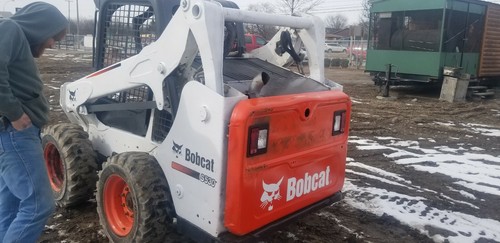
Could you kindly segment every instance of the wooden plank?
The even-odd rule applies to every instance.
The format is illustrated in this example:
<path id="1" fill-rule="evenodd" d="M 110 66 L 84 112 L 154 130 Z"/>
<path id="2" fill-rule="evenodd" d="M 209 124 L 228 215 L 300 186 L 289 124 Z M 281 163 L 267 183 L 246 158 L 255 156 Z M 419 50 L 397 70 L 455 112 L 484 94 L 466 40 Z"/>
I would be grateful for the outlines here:
<path id="1" fill-rule="evenodd" d="M 488 43 L 483 46 L 483 50 L 487 51 L 486 52 L 485 54 L 487 54 L 492 51 L 497 50 L 497 51 L 500 50 L 499 46 L 500 44 L 500 43 Z M 489 50 L 486 50 L 487 49 Z"/>
<path id="2" fill-rule="evenodd" d="M 498 25 L 500 22 L 500 20 L 498 19 L 494 19 L 496 18 L 495 17 L 491 17 L 491 18 L 495 18 L 489 21 L 491 21 L 491 25 L 490 26 L 491 28 L 495 28 L 496 26 L 494 25 Z"/>
<path id="3" fill-rule="evenodd" d="M 498 34 L 500 31 L 500 26 L 499 27 L 495 27 L 485 28 L 485 32 L 486 32 L 490 33 L 494 35 L 498 35 Z M 491 35 L 487 35 L 486 38 L 487 38 Z M 500 25 L 500 23 L 499 21 L 498 25 Z"/>
<path id="4" fill-rule="evenodd" d="M 485 57 L 494 56 L 498 55 L 498 53 L 500 53 L 498 48 L 485 48 L 483 49 L 485 53 L 484 54 Z"/>
<path id="5" fill-rule="evenodd" d="M 468 89 L 471 90 L 485 90 L 489 87 L 485 86 L 468 86 Z"/>
<path id="6" fill-rule="evenodd" d="M 493 92 L 479 92 L 477 93 L 472 93 L 472 95 L 477 96 L 493 96 L 496 94 Z"/>
<path id="7" fill-rule="evenodd" d="M 496 69 L 494 67 L 492 68 L 484 68 L 483 71 L 487 72 L 491 72 L 500 73 L 500 70 Z"/>
<path id="8" fill-rule="evenodd" d="M 478 77 L 491 77 L 500 76 L 500 6 L 496 4 L 488 4 L 485 23 L 485 28 L 484 28 L 482 45 L 481 49 L 479 66 L 478 73 Z"/>
<path id="9" fill-rule="evenodd" d="M 485 55 L 484 58 L 485 61 L 489 61 L 500 60 L 500 58 L 496 58 L 499 56 L 493 55 Z"/>

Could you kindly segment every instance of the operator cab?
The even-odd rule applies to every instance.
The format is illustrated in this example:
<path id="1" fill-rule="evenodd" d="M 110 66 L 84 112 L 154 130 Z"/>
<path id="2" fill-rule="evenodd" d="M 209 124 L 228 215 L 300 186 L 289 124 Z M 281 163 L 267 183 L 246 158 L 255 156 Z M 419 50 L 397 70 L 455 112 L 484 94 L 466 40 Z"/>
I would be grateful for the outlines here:
<path id="1" fill-rule="evenodd" d="M 179 1 L 153 0 L 142 1 L 130 0 L 94 0 L 99 9 L 96 13 L 96 35 L 94 53 L 94 66 L 97 70 L 106 69 L 112 69 L 119 66 L 119 62 L 137 54 L 159 38 L 179 7 Z M 153 93 L 147 85 L 142 86 L 119 92 L 97 99 L 93 104 L 87 105 L 87 109 L 95 114 L 98 120 L 108 126 L 127 131 L 139 136 L 147 136 L 148 126 L 153 125 L 151 137 L 154 142 L 162 142 L 169 132 L 178 109 L 181 92 L 185 84 L 192 79 L 204 83 L 204 73 L 201 59 L 198 54 L 192 61 L 190 70 L 180 66 L 163 81 L 163 91 L 165 98 L 165 106 L 163 110 L 158 110 L 155 105 Z M 242 23 L 226 22 L 225 26 L 223 76 L 225 84 L 250 97 L 254 97 L 256 92 L 258 97 L 328 90 L 331 88 L 321 83 L 283 68 L 257 58 L 243 58 L 245 47 L 245 36 Z M 266 86 L 256 91 L 250 89 L 255 77 L 262 73 L 268 76 L 270 81 Z M 289 46 L 293 48 L 290 36 L 282 33 L 275 47 Z M 238 9 L 237 5 L 232 2 L 221 0 L 217 0 L 223 7 Z M 283 36 L 288 38 L 289 42 L 283 42 Z M 161 9 L 167 11 L 157 11 Z"/>

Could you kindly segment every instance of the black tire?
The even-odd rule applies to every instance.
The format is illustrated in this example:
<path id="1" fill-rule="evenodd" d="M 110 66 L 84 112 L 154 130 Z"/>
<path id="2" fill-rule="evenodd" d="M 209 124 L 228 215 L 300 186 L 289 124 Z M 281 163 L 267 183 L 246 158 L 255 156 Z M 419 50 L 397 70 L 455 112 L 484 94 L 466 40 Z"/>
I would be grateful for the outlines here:
<path id="1" fill-rule="evenodd" d="M 138 152 L 127 152 L 112 156 L 108 159 L 99 175 L 99 180 L 97 184 L 97 207 L 100 223 L 109 239 L 113 242 L 164 242 L 166 235 L 172 230 L 171 225 L 175 216 L 175 211 L 167 181 L 160 167 L 155 158 L 146 153 Z"/>
<path id="2" fill-rule="evenodd" d="M 88 138 L 88 135 L 79 125 L 66 123 L 48 126 L 43 130 L 42 143 L 46 167 L 48 174 L 56 204 L 61 207 L 71 207 L 87 201 L 94 196 L 95 186 L 97 179 L 97 169 L 96 154 L 92 147 L 92 145 Z"/>

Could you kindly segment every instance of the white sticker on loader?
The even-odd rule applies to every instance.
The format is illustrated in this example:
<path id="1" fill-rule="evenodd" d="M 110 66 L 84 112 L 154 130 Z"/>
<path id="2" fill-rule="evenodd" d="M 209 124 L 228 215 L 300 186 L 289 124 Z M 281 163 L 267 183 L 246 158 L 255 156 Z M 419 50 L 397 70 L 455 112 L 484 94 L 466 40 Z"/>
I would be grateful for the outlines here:
<path id="1" fill-rule="evenodd" d="M 277 183 L 271 184 L 266 184 L 262 179 L 262 183 L 264 191 L 262 195 L 260 200 L 262 202 L 260 207 L 264 209 L 266 206 L 268 211 L 274 210 L 273 209 L 273 201 L 275 200 L 279 200 L 281 199 L 280 190 L 280 185 L 283 180 L 284 176 Z"/>

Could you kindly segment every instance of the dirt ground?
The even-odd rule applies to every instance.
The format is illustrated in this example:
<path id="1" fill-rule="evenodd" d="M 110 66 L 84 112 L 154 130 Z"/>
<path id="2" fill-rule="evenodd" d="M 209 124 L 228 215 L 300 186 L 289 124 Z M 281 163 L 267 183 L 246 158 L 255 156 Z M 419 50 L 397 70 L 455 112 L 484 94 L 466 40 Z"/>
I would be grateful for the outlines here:
<path id="1" fill-rule="evenodd" d="M 492 156 L 500 157 L 500 137 L 486 137 L 459 127 L 443 126 L 438 124 L 453 122 L 460 124 L 482 124 L 500 128 L 500 99 L 476 100 L 471 102 L 453 103 L 439 101 L 439 89 L 400 87 L 391 89 L 391 99 L 378 99 L 379 90 L 362 70 L 330 68 L 326 70 L 326 77 L 343 85 L 345 91 L 353 100 L 350 136 L 361 137 L 370 139 L 381 136 L 410 140 L 417 140 L 422 137 L 431 138 L 441 146 L 456 145 L 456 137 L 463 142 L 485 149 Z M 301 219 L 263 238 L 261 242 L 434 242 L 429 237 L 389 215 L 377 215 L 352 207 L 345 200 Z M 429 189 L 418 194 L 432 199 L 432 206 L 500 221 L 500 208 L 497 203 L 499 198 L 482 192 L 474 195 L 483 200 L 460 199 L 475 204 L 481 209 L 464 207 L 438 195 L 434 195 L 431 191 L 441 192 L 447 195 L 457 195 L 446 186 L 450 183 L 450 178 L 438 173 L 426 173 L 392 163 L 390 158 L 384 156 L 384 151 L 360 150 L 350 144 L 347 156 L 355 161 L 362 162 L 389 172 L 396 173 L 409 180 L 416 186 Z M 99 224 L 95 201 L 91 201 L 76 208 L 66 209 L 59 208 L 47 225 L 39 242 L 108 242 Z M 42 77 L 46 83 L 46 95 L 51 100 L 51 124 L 66 120 L 58 106 L 59 98 L 59 86 L 65 82 L 75 80 L 92 72 L 91 63 L 91 53 L 49 50 L 46 56 L 38 61 Z M 366 179 L 355 173 L 347 173 L 346 177 L 356 184 L 368 183 L 388 190 L 402 192 L 403 188 L 394 188 L 377 180 Z M 184 242 L 189 241 L 186 237 L 173 232 L 165 242 Z M 424 146 L 427 141 L 421 141 Z"/>

